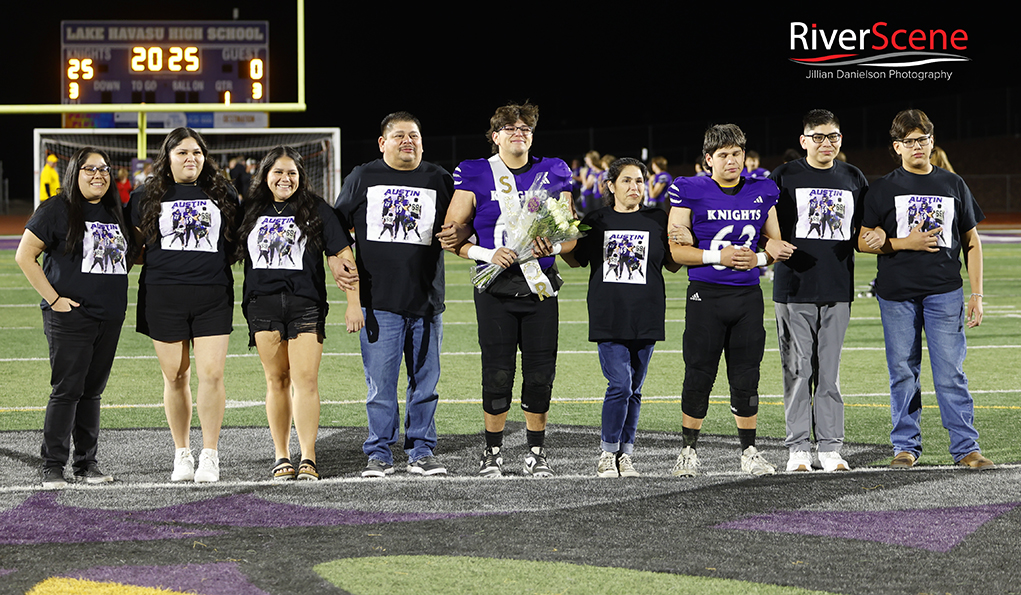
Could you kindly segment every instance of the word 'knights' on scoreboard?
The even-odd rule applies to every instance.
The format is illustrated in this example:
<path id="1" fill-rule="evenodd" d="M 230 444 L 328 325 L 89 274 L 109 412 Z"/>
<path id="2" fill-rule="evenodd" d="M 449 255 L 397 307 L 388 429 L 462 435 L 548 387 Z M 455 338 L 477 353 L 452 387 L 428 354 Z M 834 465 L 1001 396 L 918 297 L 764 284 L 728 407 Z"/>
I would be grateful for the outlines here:
<path id="1" fill-rule="evenodd" d="M 62 104 L 195 103 L 269 103 L 269 21 L 61 21 Z"/>

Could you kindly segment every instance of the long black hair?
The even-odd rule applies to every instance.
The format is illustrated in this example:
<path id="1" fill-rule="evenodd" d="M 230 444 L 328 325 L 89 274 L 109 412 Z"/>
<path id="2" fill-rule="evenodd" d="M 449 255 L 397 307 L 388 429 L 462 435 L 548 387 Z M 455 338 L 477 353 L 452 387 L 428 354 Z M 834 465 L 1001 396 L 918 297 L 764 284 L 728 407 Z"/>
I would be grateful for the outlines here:
<path id="1" fill-rule="evenodd" d="M 236 258 L 242 261 L 247 251 L 247 238 L 256 226 L 258 219 L 274 201 L 274 197 L 268 186 L 267 177 L 277 160 L 286 157 L 292 159 L 298 171 L 298 185 L 293 194 L 287 201 L 292 206 L 294 213 L 294 221 L 308 245 L 316 251 L 323 250 L 322 237 L 323 223 L 318 212 L 318 205 L 324 200 L 310 189 L 301 154 L 294 147 L 280 145 L 274 148 L 262 159 L 246 195 L 245 206 L 245 215 L 239 230 Z"/>
<path id="2" fill-rule="evenodd" d="M 68 227 L 65 243 L 65 254 L 70 254 L 76 250 L 82 242 L 85 232 L 85 223 L 82 204 L 87 200 L 82 193 L 79 180 L 80 170 L 85 164 L 91 154 L 99 155 L 109 167 L 110 163 L 109 156 L 101 149 L 86 146 L 78 150 L 71 158 L 62 178 L 60 192 L 50 200 L 65 204 L 68 216 Z M 126 262 L 133 262 L 136 252 L 133 236 L 125 221 L 122 204 L 111 172 L 109 179 L 109 186 L 106 192 L 100 199 L 100 204 L 113 218 L 119 227 L 128 247 Z"/>
<path id="3" fill-rule="evenodd" d="M 175 183 L 170 165 L 170 154 L 184 140 L 191 138 L 195 140 L 204 156 L 204 163 L 196 184 L 219 209 L 226 240 L 230 242 L 234 240 L 233 226 L 238 205 L 230 189 L 230 183 L 209 157 L 208 147 L 203 137 L 195 129 L 180 126 L 168 134 L 161 146 L 156 159 L 153 164 L 153 176 L 146 182 L 140 203 L 140 229 L 145 243 L 156 243 L 159 238 L 159 220 L 162 199 Z"/>

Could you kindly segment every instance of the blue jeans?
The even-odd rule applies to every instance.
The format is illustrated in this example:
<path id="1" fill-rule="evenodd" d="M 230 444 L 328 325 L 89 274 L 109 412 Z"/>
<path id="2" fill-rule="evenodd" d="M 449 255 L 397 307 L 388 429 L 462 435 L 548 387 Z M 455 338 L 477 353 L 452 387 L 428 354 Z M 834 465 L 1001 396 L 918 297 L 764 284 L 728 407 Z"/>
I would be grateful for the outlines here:
<path id="1" fill-rule="evenodd" d="M 924 327 L 937 399 L 943 424 L 950 436 L 950 452 L 956 462 L 971 452 L 979 451 L 978 433 L 974 426 L 973 402 L 963 368 L 966 351 L 964 302 L 962 289 L 946 293 L 926 296 L 904 301 L 890 301 L 879 298 L 890 378 L 892 427 L 891 438 L 895 453 L 908 452 L 917 458 L 921 453 L 920 417 L 922 406 L 919 376 L 921 359 L 921 334 Z"/>
<path id="2" fill-rule="evenodd" d="M 633 451 L 641 404 L 641 393 L 648 367 L 655 345 L 654 341 L 631 340 L 622 342 L 598 341 L 598 353 L 603 373 L 608 382 L 602 410 L 601 448 L 608 452 L 620 452 L 630 455 Z"/>
<path id="3" fill-rule="evenodd" d="M 402 356 L 405 362 L 408 378 L 406 398 L 404 449 L 412 462 L 432 454 L 437 442 L 437 435 L 434 416 L 438 400 L 436 389 L 440 373 L 440 351 L 442 339 L 442 314 L 429 318 L 409 317 L 385 311 L 363 309 L 367 323 L 360 333 L 361 352 L 368 390 L 367 399 L 368 437 L 363 446 L 363 451 L 368 457 L 392 464 L 393 458 L 390 446 L 397 443 L 400 419 L 397 395 L 398 378 Z"/>

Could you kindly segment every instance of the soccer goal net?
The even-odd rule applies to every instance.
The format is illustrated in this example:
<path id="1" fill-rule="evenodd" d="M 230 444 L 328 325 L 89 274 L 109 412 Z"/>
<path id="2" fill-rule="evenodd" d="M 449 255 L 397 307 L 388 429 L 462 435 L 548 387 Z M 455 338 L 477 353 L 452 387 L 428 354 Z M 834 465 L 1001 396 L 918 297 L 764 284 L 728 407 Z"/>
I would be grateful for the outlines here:
<path id="1" fill-rule="evenodd" d="M 341 180 L 340 167 L 340 128 L 207 128 L 197 130 L 202 134 L 209 148 L 209 158 L 230 177 L 226 170 L 230 160 L 240 156 L 257 162 L 277 145 L 291 145 L 303 156 L 307 179 L 311 187 L 332 205 L 339 193 Z M 121 167 L 127 168 L 132 180 L 140 167 L 137 157 L 138 130 L 134 129 L 60 129 L 34 129 L 35 207 L 39 201 L 39 175 L 48 155 L 57 155 L 56 171 L 62 176 L 71 157 L 80 147 L 91 146 L 104 150 L 110 157 L 115 172 Z M 146 153 L 149 160 L 155 159 L 160 146 L 170 129 L 148 129 Z"/>

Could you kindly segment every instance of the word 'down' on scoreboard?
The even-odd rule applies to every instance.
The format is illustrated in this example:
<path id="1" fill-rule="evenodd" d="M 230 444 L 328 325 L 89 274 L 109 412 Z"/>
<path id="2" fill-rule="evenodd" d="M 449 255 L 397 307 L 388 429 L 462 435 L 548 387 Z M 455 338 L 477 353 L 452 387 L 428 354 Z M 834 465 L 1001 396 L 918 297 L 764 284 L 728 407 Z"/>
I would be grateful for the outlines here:
<path id="1" fill-rule="evenodd" d="M 199 103 L 269 103 L 269 21 L 61 21 L 62 104 Z"/>

